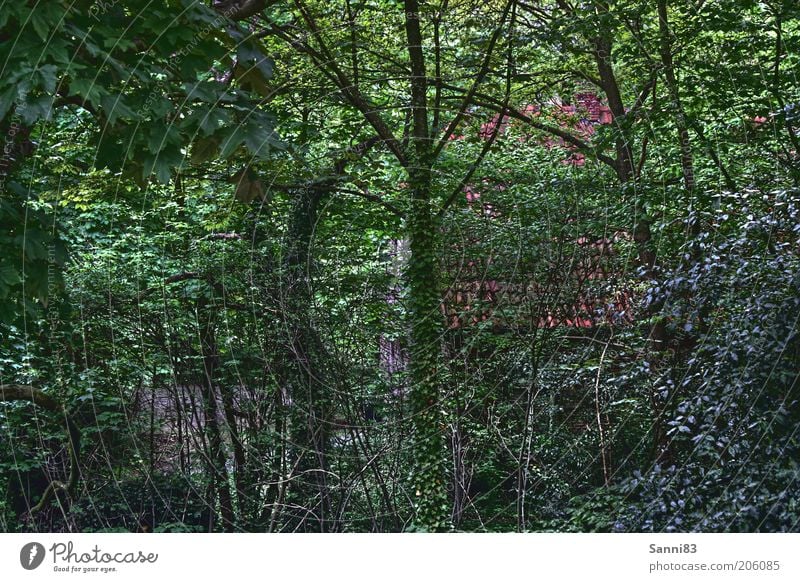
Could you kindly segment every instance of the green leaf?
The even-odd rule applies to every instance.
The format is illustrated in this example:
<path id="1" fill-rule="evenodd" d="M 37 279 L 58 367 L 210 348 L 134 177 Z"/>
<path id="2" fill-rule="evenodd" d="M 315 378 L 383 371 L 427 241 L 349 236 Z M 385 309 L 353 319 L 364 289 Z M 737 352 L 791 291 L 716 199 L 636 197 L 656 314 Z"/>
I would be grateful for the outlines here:
<path id="1" fill-rule="evenodd" d="M 36 70 L 42 81 L 42 86 L 45 91 L 49 93 L 55 92 L 58 75 L 58 69 L 55 65 L 50 64 L 41 66 Z"/>
<path id="2" fill-rule="evenodd" d="M 50 26 L 49 19 L 45 16 L 47 13 L 47 8 L 38 8 L 37 4 L 37 8 L 31 11 L 30 16 L 30 21 L 36 33 L 43 41 L 47 41 L 49 36 Z"/>
<path id="3" fill-rule="evenodd" d="M 40 119 L 45 120 L 49 120 L 52 115 L 52 109 L 55 97 L 51 95 L 43 95 L 38 97 L 19 109 L 22 119 L 27 125 L 31 125 Z"/>
<path id="4" fill-rule="evenodd" d="M 245 143 L 247 147 L 253 155 L 261 158 L 265 158 L 269 156 L 270 151 L 274 145 L 280 143 L 274 130 L 271 126 L 264 126 L 253 124 L 248 124 L 247 131 L 245 138 Z"/>
<path id="5" fill-rule="evenodd" d="M 21 282 L 20 274 L 15 267 L 5 264 L 7 265 L 0 265 L 0 298 L 5 299 L 8 295 L 9 291 L 11 287 Z"/>
<path id="6" fill-rule="evenodd" d="M 237 50 L 237 55 L 239 62 L 247 69 L 256 69 L 262 75 L 265 80 L 272 78 L 274 64 L 272 60 L 263 54 L 261 50 L 246 43 L 242 43 Z"/>
<path id="7" fill-rule="evenodd" d="M 170 145 L 176 145 L 180 143 L 180 133 L 177 127 L 171 124 L 167 125 L 157 124 L 151 127 L 147 145 L 148 151 L 153 154 L 156 154 Z"/>
<path id="8" fill-rule="evenodd" d="M 210 137 L 208 138 L 201 138 L 193 143 L 191 158 L 190 160 L 192 164 L 201 164 L 215 158 L 219 148 L 218 138 Z"/>
<path id="9" fill-rule="evenodd" d="M 172 166 L 162 157 L 156 159 L 154 169 L 155 177 L 160 183 L 165 185 L 169 183 L 171 178 L 171 172 Z"/>
<path id="10" fill-rule="evenodd" d="M 192 84 L 188 83 L 184 85 L 184 89 L 189 99 L 205 101 L 211 103 L 216 103 L 222 88 L 219 83 L 207 81 L 199 81 Z"/>
<path id="11" fill-rule="evenodd" d="M 172 169 L 181 166 L 183 161 L 183 156 L 178 148 L 174 146 L 170 146 L 163 149 L 153 156 L 145 155 L 142 175 L 146 179 L 153 175 L 161 184 L 167 184 L 170 182 Z"/>
<path id="12" fill-rule="evenodd" d="M 6 114 L 11 107 L 17 95 L 17 89 L 15 86 L 11 86 L 1 93 L 0 94 L 0 119 L 4 118 Z"/>
<path id="13" fill-rule="evenodd" d="M 209 135 L 221 127 L 227 125 L 230 121 L 231 116 L 229 111 L 214 106 L 214 108 L 210 109 L 200 122 L 200 127 L 205 135 Z"/>
<path id="14" fill-rule="evenodd" d="M 247 131 L 242 125 L 235 125 L 223 131 L 220 140 L 222 145 L 221 146 L 220 156 L 223 158 L 228 158 L 245 140 L 247 136 Z"/>
<path id="15" fill-rule="evenodd" d="M 71 94 L 82 97 L 94 105 L 101 105 L 101 98 L 108 93 L 105 89 L 96 82 L 96 78 L 92 79 L 88 78 L 79 78 L 71 80 L 69 86 Z"/>
<path id="16" fill-rule="evenodd" d="M 215 132 L 220 128 L 229 124 L 231 116 L 230 112 L 222 108 L 211 106 L 199 106 L 194 108 L 187 118 L 183 120 L 181 126 L 191 131 L 195 131 L 198 127 L 203 135 L 207 136 Z"/>
<path id="17" fill-rule="evenodd" d="M 107 116 L 109 124 L 113 124 L 121 117 L 128 119 L 135 120 L 137 117 L 136 113 L 129 107 L 125 103 L 120 95 L 113 95 L 109 94 L 101 98 L 101 105 Z"/>

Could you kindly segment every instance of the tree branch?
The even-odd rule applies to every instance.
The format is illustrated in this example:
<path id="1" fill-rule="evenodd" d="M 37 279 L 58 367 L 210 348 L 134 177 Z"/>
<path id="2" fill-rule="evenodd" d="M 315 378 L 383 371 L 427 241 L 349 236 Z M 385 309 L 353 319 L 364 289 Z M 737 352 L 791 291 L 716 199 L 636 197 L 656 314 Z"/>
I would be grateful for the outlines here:
<path id="1" fill-rule="evenodd" d="M 433 155 L 434 159 L 437 157 L 457 128 L 459 124 L 464 118 L 468 108 L 472 103 L 472 99 L 476 95 L 479 86 L 489 71 L 491 58 L 496 43 L 504 27 L 503 25 L 510 10 L 515 0 L 510 0 L 506 4 L 497 27 L 493 33 L 486 51 L 482 65 L 472 85 L 464 97 L 461 105 L 456 115 L 451 121 L 441 137 L 434 151 Z M 441 84 L 441 79 L 437 79 L 438 83 Z"/>
<path id="2" fill-rule="evenodd" d="M 221 2 L 215 2 L 213 8 L 234 22 L 244 20 L 259 13 L 268 7 L 276 3 L 278 0 L 226 0 Z"/>
<path id="3" fill-rule="evenodd" d="M 313 51 L 307 44 L 299 41 L 304 50 L 311 58 L 318 70 L 336 85 L 344 97 L 359 111 L 403 166 L 407 166 L 407 161 L 398 141 L 384 120 L 377 112 L 376 108 L 370 105 L 337 64 L 332 54 L 325 43 L 315 21 L 301 0 L 295 0 L 295 4 L 312 35 L 319 45 L 320 52 Z"/>
<path id="4" fill-rule="evenodd" d="M 501 114 L 524 122 L 534 128 L 539 130 L 556 136 L 573 145 L 583 153 L 602 162 L 616 170 L 617 164 L 615 159 L 599 152 L 593 146 L 568 132 L 558 127 L 549 125 L 539 122 L 515 109 L 503 106 L 502 102 L 486 95 L 476 93 L 476 98 L 473 98 L 473 104 Z M 460 88 L 449 85 L 444 85 L 448 88 L 454 90 L 461 90 Z"/>

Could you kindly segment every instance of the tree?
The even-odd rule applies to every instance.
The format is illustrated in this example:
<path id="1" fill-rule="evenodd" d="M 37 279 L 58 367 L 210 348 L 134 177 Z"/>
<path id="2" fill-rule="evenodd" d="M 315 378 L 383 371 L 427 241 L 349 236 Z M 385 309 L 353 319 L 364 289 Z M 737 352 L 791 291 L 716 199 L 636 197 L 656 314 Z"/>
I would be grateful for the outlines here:
<path id="1" fill-rule="evenodd" d="M 177 0 L 146 10 L 133 2 L 15 5 L 0 15 L 0 127 L 7 139 L 0 163 L 0 421 L 6 446 L 0 447 L 0 528 L 51 531 L 527 531 L 796 530 L 793 422 L 796 418 L 796 212 L 798 8 L 791 2 L 495 1 L 215 1 Z"/>

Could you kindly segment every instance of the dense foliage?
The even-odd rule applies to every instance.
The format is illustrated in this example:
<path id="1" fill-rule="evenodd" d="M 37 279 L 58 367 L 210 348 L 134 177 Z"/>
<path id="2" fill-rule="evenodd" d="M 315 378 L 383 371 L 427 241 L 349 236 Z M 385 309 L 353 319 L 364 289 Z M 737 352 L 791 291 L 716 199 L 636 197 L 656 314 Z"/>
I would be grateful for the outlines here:
<path id="1" fill-rule="evenodd" d="M 800 527 L 800 334 L 800 6 L 790 0 L 442 1 L 390 0 L 173 0 L 156 4 L 54 0 L 0 8 L 0 132 L 4 135 L 0 183 L 0 531 L 797 531 Z"/>

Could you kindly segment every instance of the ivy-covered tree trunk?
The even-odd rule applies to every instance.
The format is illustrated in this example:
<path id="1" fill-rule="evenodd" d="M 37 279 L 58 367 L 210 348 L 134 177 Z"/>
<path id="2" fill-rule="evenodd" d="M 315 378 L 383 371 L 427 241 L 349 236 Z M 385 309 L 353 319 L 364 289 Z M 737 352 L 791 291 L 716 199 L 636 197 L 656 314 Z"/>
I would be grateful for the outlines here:
<path id="1" fill-rule="evenodd" d="M 411 200 L 407 226 L 411 253 L 407 269 L 407 281 L 409 289 L 409 313 L 411 326 L 410 395 L 413 415 L 415 472 L 413 481 L 415 497 L 415 524 L 418 528 L 436 531 L 446 529 L 449 514 L 446 487 L 446 472 L 444 426 L 439 400 L 439 369 L 441 326 L 439 310 L 441 299 L 437 282 L 437 224 L 431 206 L 432 174 L 432 144 L 428 129 L 426 91 L 426 76 L 419 17 L 419 8 L 417 0 L 405 0 L 406 30 L 411 67 L 411 85 L 413 137 L 409 153 L 408 170 Z"/>
<path id="2" fill-rule="evenodd" d="M 411 170 L 412 200 L 408 228 L 411 253 L 406 274 L 409 291 L 409 314 L 411 326 L 411 351 L 410 356 L 411 400 L 414 430 L 414 451 L 415 467 L 414 484 L 416 500 L 416 525 L 421 529 L 440 530 L 447 528 L 448 503 L 447 499 L 442 415 L 439 403 L 439 368 L 441 328 L 439 308 L 440 298 L 437 282 L 436 237 L 437 231 L 430 207 L 430 171 L 426 169 Z"/>
<path id="3" fill-rule="evenodd" d="M 325 380 L 323 346 L 314 329 L 310 310 L 313 300 L 309 273 L 312 240 L 320 203 L 331 187 L 327 184 L 295 189 L 285 260 L 284 317 L 283 325 L 286 336 L 286 377 L 289 397 L 292 401 L 291 426 L 291 438 L 294 448 L 295 499 L 308 513 L 300 517 L 301 523 L 307 524 L 315 521 L 317 525 L 311 529 L 323 532 L 332 530 L 333 513 L 329 484 L 328 449 L 331 402 Z M 305 524 L 300 529 L 310 529 Z"/>
<path id="4" fill-rule="evenodd" d="M 282 297 L 283 301 L 283 319 L 280 323 L 286 338 L 283 376 L 285 392 L 276 395 L 277 408 L 276 431 L 279 435 L 289 433 L 294 453 L 289 461 L 294 464 L 289 472 L 298 477 L 292 483 L 295 498 L 308 514 L 300 517 L 301 528 L 308 529 L 305 524 L 315 521 L 318 525 L 312 529 L 324 532 L 337 529 L 329 479 L 329 445 L 334 403 L 325 347 L 314 326 L 312 313 L 313 293 L 311 284 L 312 270 L 312 243 L 322 203 L 334 193 L 338 179 L 344 174 L 347 163 L 363 155 L 378 142 L 378 137 L 372 137 L 347 151 L 322 178 L 292 189 L 292 208 L 286 242 L 286 253 L 283 259 Z M 283 464 L 283 441 L 280 446 L 276 468 Z M 275 496 L 276 502 L 283 496 L 283 486 L 278 486 Z M 291 412 L 287 414 L 285 396 L 292 403 Z"/>

